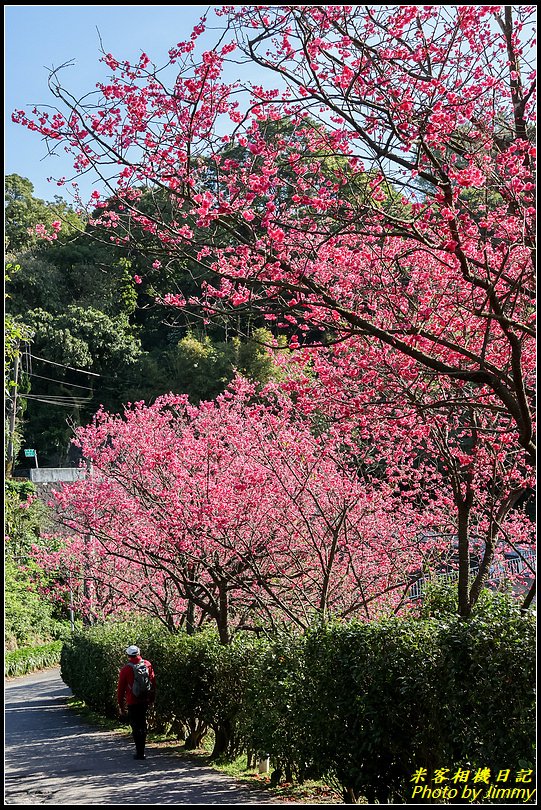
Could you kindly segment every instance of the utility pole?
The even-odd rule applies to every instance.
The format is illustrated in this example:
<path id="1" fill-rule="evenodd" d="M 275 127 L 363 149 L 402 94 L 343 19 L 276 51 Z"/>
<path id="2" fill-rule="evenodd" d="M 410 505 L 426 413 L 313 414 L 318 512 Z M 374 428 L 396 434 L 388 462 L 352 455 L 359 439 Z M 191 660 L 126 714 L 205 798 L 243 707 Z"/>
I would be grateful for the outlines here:
<path id="1" fill-rule="evenodd" d="M 19 346 L 17 346 L 17 350 L 15 354 L 14 363 L 14 378 L 12 390 L 10 419 L 7 455 L 7 459 L 8 471 L 13 472 L 14 464 L 15 460 L 14 455 L 14 438 L 16 421 L 17 405 L 18 380 L 19 368 Z"/>
<path id="2" fill-rule="evenodd" d="M 84 539 L 86 554 L 86 559 L 85 563 L 86 567 L 86 575 L 83 581 L 83 590 L 84 596 L 87 600 L 87 613 L 85 623 L 90 625 L 94 624 L 95 620 L 93 609 L 95 594 L 95 585 L 93 581 L 93 572 L 92 568 L 93 560 L 93 544 L 94 538 L 92 533 L 84 533 Z M 91 461 L 86 459 L 86 474 L 87 486 L 93 486 L 93 466 Z"/>

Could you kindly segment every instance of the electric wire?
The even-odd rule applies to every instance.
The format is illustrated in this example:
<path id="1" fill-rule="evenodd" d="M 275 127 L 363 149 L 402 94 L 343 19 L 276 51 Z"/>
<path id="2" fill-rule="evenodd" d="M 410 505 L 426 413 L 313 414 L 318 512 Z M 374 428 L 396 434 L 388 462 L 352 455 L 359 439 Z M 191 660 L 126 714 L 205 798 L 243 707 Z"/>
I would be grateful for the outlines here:
<path id="1" fill-rule="evenodd" d="M 28 376 L 35 377 L 57 383 L 62 386 L 73 387 L 85 390 L 93 391 L 94 389 L 92 387 L 84 386 L 67 382 L 68 381 L 59 380 L 31 372 L 27 372 Z"/>
<path id="2" fill-rule="evenodd" d="M 102 375 L 86 370 L 80 369 L 64 364 L 59 363 L 42 358 L 30 353 L 30 358 L 53 365 L 57 366 L 81 373 L 82 373 L 97 377 L 101 377 Z"/>

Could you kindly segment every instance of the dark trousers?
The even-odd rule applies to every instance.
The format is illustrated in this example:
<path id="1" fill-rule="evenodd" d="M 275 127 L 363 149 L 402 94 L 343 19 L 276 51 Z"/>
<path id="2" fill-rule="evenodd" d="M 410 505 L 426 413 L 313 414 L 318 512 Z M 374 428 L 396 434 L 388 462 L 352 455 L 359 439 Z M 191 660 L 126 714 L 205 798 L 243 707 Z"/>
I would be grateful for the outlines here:
<path id="1" fill-rule="evenodd" d="M 145 751 L 145 745 L 147 733 L 147 704 L 135 704 L 127 706 L 128 714 L 128 719 L 132 730 L 132 734 L 136 748 L 136 752 L 138 756 L 143 756 Z"/>

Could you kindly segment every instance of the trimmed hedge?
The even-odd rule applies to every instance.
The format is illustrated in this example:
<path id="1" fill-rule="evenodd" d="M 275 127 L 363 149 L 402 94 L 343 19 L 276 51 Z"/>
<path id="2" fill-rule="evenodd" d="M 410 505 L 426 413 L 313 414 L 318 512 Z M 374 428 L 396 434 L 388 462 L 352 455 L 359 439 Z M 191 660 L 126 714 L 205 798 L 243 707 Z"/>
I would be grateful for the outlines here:
<path id="1" fill-rule="evenodd" d="M 150 720 L 152 729 L 172 728 L 191 744 L 197 744 L 207 727 L 215 730 L 215 754 L 234 755 L 242 750 L 270 754 L 276 779 L 330 778 L 341 785 L 347 804 L 363 796 L 371 803 L 410 803 L 413 772 L 425 767 L 430 777 L 436 769 L 489 768 L 493 774 L 508 768 L 533 767 L 535 731 L 535 619 L 513 608 L 480 614 L 467 622 L 456 617 L 422 619 L 389 619 L 371 624 L 354 622 L 316 628 L 303 637 L 288 637 L 265 643 L 241 637 L 228 647 L 222 646 L 213 632 L 172 636 L 154 625 L 102 625 L 74 635 L 62 648 L 62 677 L 76 695 L 104 714 L 116 712 L 116 682 L 127 644 L 137 643 L 155 667 L 158 688 L 155 711 Z"/>
<path id="2" fill-rule="evenodd" d="M 13 677 L 23 675 L 31 672 L 56 666 L 60 664 L 62 645 L 62 641 L 57 641 L 35 647 L 23 648 L 5 653 L 5 677 Z"/>
<path id="3" fill-rule="evenodd" d="M 155 704 L 149 715 L 149 729 L 156 731 L 172 731 L 190 747 L 197 747 L 206 731 L 211 727 L 215 735 L 215 756 L 226 754 L 233 755 L 240 750 L 241 742 L 237 730 L 237 720 L 243 708 L 243 685 L 248 677 L 245 665 L 258 643 L 238 640 L 225 648 L 214 633 L 206 631 L 190 636 L 184 634 L 172 635 L 156 622 L 97 625 L 72 635 L 62 649 L 61 674 L 64 681 L 78 698 L 97 711 L 109 717 L 117 716 L 116 689 L 119 669 L 126 663 L 125 649 L 130 644 L 138 644 L 143 656 L 152 662 L 158 686 Z"/>
<path id="4" fill-rule="evenodd" d="M 132 623 L 130 624 L 100 624 L 75 632 L 64 642 L 60 662 L 62 679 L 71 689 L 75 696 L 103 715 L 114 718 L 117 714 L 116 690 L 119 670 L 126 662 L 125 648 L 131 644 L 138 644 L 147 659 L 159 658 L 159 653 L 173 638 L 154 624 Z"/>
<path id="5" fill-rule="evenodd" d="M 374 624 L 358 624 L 322 629 L 307 636 L 303 663 L 310 680 L 304 687 L 310 699 L 305 718 L 305 738 L 312 748 L 310 758 L 319 774 L 332 774 L 340 783 L 349 802 L 362 795 L 371 803 L 407 803 L 411 796 L 411 779 L 417 768 L 425 768 L 430 778 L 437 768 L 448 768 L 451 775 L 459 768 L 489 768 L 493 775 L 504 769 L 533 768 L 535 732 L 535 624 L 533 618 L 518 613 L 505 617 L 477 617 L 467 622 L 460 619 L 413 621 L 389 620 Z"/>
<path id="6" fill-rule="evenodd" d="M 309 738 L 314 747 L 314 764 L 321 772 L 333 774 L 344 790 L 344 797 L 352 801 L 362 794 L 371 803 L 398 803 L 406 801 L 411 777 L 417 767 L 422 766 L 430 772 L 448 762 L 437 672 L 441 658 L 438 641 L 438 625 L 432 621 L 406 621 L 395 619 L 372 624 L 352 624 L 321 629 L 308 637 L 305 652 L 306 667 L 311 679 L 311 704 L 309 713 Z"/>

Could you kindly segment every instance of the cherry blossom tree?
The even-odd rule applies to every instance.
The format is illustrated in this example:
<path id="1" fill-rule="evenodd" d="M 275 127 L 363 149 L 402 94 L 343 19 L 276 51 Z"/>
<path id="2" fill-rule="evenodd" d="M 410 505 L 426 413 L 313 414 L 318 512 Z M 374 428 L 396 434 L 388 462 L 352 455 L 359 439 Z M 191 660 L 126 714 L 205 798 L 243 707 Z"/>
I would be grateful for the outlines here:
<path id="1" fill-rule="evenodd" d="M 134 609 L 157 616 L 172 630 L 209 620 L 216 623 L 222 642 L 227 644 L 237 626 L 274 628 L 283 624 L 303 629 L 330 616 L 371 616 L 404 608 L 408 587 L 431 556 L 442 550 L 436 539 L 419 531 L 442 522 L 437 502 L 424 511 L 384 480 L 373 482 L 348 461 L 332 431 L 315 436 L 310 422 L 302 419 L 277 390 L 268 390 L 264 402 L 251 401 L 255 389 L 239 378 L 235 386 L 215 402 L 191 406 L 183 396 L 167 395 L 148 406 L 138 402 L 119 417 L 100 412 L 92 425 L 79 429 L 77 440 L 93 467 L 90 478 L 65 485 L 56 496 L 63 522 L 77 535 L 58 552 L 40 555 L 49 570 L 68 570 L 73 583 L 92 578 L 92 599 L 80 600 L 78 608 L 102 616 Z"/>
<path id="2" fill-rule="evenodd" d="M 112 76 L 98 85 L 99 99 L 76 99 L 61 85 L 61 72 L 52 73 L 50 85 L 59 105 L 56 111 L 15 112 L 15 119 L 45 136 L 53 149 L 64 146 L 73 153 L 75 172 L 94 171 L 108 190 L 109 199 L 93 193 L 94 220 L 110 230 L 112 242 L 130 244 L 136 227 L 156 238 L 156 268 L 188 264 L 195 276 L 204 276 L 200 298 L 188 301 L 177 291 L 163 297 L 164 304 L 181 307 L 200 305 L 207 315 L 256 311 L 289 336 L 291 348 L 319 345 L 320 375 L 327 387 L 325 400 L 348 400 L 351 378 L 362 392 L 345 406 L 351 432 L 363 432 L 361 401 L 390 426 L 401 425 L 404 443 L 419 439 L 412 458 L 427 452 L 447 474 L 443 491 L 452 491 L 461 570 L 460 613 L 467 615 L 488 573 L 505 518 L 531 485 L 534 459 L 534 305 L 533 238 L 535 80 L 531 62 L 534 7 L 530 6 L 255 6 L 222 8 L 223 34 L 216 47 L 197 54 L 205 19 L 188 39 L 170 48 L 168 64 L 158 69 L 144 53 L 135 65 L 103 53 Z M 485 546 L 480 575 L 471 591 L 466 583 L 474 501 L 484 502 Z M 225 79 L 226 69 L 244 62 L 267 72 L 275 89 Z M 396 439 L 386 459 L 398 458 L 397 431 L 387 429 Z M 163 216 L 163 195 L 168 197 L 168 217 Z M 330 356 L 335 369 L 322 371 Z"/>
<path id="3" fill-rule="evenodd" d="M 520 551 L 535 546 L 535 525 L 528 502 L 534 492 L 535 480 L 525 452 L 516 450 L 507 420 L 500 410 L 480 409 L 468 411 L 440 381 L 441 402 L 447 406 L 434 414 L 431 399 L 427 404 L 424 385 L 415 372 L 400 379 L 392 367 L 389 374 L 382 376 L 383 363 L 369 365 L 367 354 L 363 357 L 364 371 L 360 375 L 355 340 L 335 346 L 330 352 L 315 351 L 298 358 L 296 373 L 283 386 L 294 394 L 299 409 L 306 413 L 322 413 L 341 431 L 343 447 L 353 457 L 363 449 L 363 468 L 371 478 L 385 478 L 387 485 L 401 492 L 402 502 L 412 503 L 424 515 L 434 504 L 437 531 L 449 538 L 449 563 L 458 570 L 458 610 L 464 617 L 470 614 L 495 564 L 501 567 L 506 552 L 518 553 L 528 574 L 524 584 L 533 577 L 526 605 L 535 593 L 535 572 Z M 309 370 L 302 375 L 298 368 L 304 364 Z M 472 566 L 477 573 L 471 576 Z"/>

